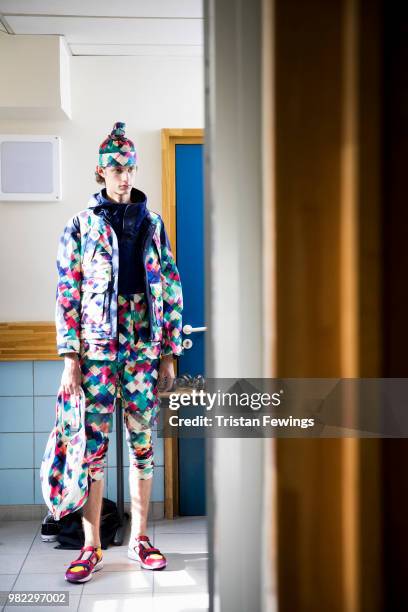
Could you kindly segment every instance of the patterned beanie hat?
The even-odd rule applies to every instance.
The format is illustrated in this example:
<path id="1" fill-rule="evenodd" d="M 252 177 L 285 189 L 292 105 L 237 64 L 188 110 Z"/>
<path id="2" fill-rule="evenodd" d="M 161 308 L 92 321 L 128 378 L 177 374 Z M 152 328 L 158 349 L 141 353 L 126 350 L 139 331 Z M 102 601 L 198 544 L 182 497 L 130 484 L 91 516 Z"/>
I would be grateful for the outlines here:
<path id="1" fill-rule="evenodd" d="M 108 136 L 101 144 L 99 150 L 99 160 L 98 164 L 100 167 L 113 166 L 122 166 L 137 165 L 137 157 L 134 144 L 131 140 L 125 137 L 125 123 L 116 121 L 111 132 Z"/>

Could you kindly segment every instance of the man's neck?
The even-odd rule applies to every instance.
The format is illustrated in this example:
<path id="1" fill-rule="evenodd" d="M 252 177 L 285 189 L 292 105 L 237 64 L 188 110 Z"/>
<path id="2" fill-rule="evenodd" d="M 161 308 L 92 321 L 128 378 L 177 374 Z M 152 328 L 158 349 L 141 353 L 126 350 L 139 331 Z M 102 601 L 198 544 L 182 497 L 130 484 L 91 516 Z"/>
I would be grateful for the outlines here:
<path id="1" fill-rule="evenodd" d="M 108 192 L 106 189 L 106 193 L 107 199 L 118 204 L 131 203 L 131 192 L 125 195 L 117 194 Z"/>

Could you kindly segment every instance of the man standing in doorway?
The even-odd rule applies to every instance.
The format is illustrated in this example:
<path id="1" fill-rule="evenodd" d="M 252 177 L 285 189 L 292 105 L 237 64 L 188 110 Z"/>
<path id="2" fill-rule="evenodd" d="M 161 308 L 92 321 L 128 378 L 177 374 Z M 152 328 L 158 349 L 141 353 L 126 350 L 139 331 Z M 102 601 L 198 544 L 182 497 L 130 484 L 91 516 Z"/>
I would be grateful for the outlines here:
<path id="1" fill-rule="evenodd" d="M 154 466 L 151 428 L 159 421 L 158 388 L 170 389 L 174 378 L 173 358 L 182 354 L 182 286 L 162 218 L 148 209 L 146 194 L 133 187 L 138 163 L 134 143 L 125 136 L 125 123 L 116 123 L 112 131 L 100 146 L 95 179 L 106 187 L 91 197 L 88 208 L 74 215 L 67 223 L 59 243 L 57 266 L 59 275 L 56 298 L 57 353 L 64 356 L 65 362 L 60 391 L 69 394 L 78 394 L 81 385 L 85 393 L 87 450 L 90 488 L 87 502 L 83 509 L 84 545 L 78 558 L 71 563 L 65 574 L 66 581 L 83 583 L 90 580 L 94 571 L 102 569 L 103 562 L 100 538 L 100 520 L 104 483 L 104 471 L 117 394 L 121 395 L 129 454 L 129 477 L 132 524 L 128 555 L 146 569 L 163 569 L 167 562 L 165 556 L 152 545 L 147 534 L 147 520 Z"/>

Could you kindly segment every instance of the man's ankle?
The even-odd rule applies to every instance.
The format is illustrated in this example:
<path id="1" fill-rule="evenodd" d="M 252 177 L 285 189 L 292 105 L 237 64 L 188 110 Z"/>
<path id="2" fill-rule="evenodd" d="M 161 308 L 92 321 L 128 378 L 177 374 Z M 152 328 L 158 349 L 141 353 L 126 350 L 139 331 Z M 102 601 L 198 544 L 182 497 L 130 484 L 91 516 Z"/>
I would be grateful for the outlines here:
<path id="1" fill-rule="evenodd" d="M 136 537 L 140 535 L 146 535 L 148 530 L 148 525 L 143 523 L 135 522 L 133 525 L 131 522 L 130 528 L 130 532 L 132 536 Z"/>
<path id="2" fill-rule="evenodd" d="M 129 538 L 129 543 L 134 542 L 140 536 L 148 536 L 147 532 L 134 532 L 136 533 L 132 533 Z"/>

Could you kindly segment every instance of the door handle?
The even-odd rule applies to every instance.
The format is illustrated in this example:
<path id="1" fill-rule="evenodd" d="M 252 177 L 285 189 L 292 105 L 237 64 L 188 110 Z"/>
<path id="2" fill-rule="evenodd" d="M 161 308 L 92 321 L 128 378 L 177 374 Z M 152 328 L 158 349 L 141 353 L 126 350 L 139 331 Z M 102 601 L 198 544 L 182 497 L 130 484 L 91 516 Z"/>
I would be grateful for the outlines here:
<path id="1" fill-rule="evenodd" d="M 183 330 L 184 334 L 188 335 L 192 333 L 201 332 L 208 330 L 206 326 L 198 327 L 192 327 L 191 325 L 187 324 L 183 326 Z"/>

